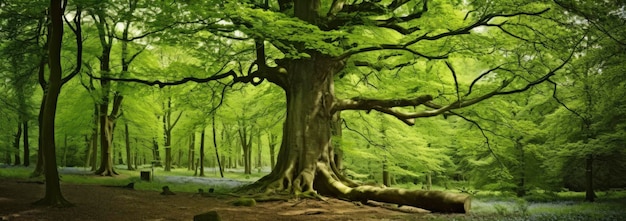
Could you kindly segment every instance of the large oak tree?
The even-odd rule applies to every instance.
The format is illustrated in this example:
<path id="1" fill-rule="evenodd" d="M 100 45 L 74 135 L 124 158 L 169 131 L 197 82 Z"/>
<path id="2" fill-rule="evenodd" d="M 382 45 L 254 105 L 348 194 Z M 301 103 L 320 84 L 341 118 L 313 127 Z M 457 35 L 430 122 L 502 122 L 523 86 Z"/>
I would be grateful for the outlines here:
<path id="1" fill-rule="evenodd" d="M 393 116 L 408 125 L 416 125 L 415 119 L 446 115 L 456 115 L 455 110 L 471 106 L 496 96 L 520 93 L 548 80 L 570 60 L 573 54 L 566 50 L 555 50 L 552 46 L 555 37 L 564 37 L 554 22 L 545 18 L 550 16 L 550 4 L 531 1 L 510 1 L 499 3 L 476 1 L 470 4 L 458 1 L 416 1 L 404 0 L 382 1 L 365 1 L 279 0 L 270 2 L 225 3 L 214 6 L 205 3 L 188 3 L 189 8 L 203 8 L 193 14 L 183 14 L 195 28 L 187 28 L 194 31 L 206 30 L 221 38 L 254 42 L 256 59 L 247 71 L 230 71 L 205 78 L 192 77 L 171 81 L 149 81 L 134 79 L 106 78 L 110 80 L 127 81 L 163 86 L 180 84 L 191 81 L 200 83 L 231 78 L 232 83 L 251 83 L 255 85 L 268 81 L 285 90 L 287 112 L 278 159 L 271 173 L 245 188 L 250 191 L 267 193 L 288 192 L 298 195 L 319 194 L 359 201 L 371 200 L 419 207 L 438 212 L 467 212 L 469 208 L 469 196 L 435 191 L 408 190 L 360 185 L 344 177 L 339 170 L 331 140 L 333 119 L 342 111 L 375 111 Z M 400 74 L 411 74 L 404 67 L 421 67 L 424 73 L 416 73 L 415 78 L 445 73 L 451 77 L 455 93 L 447 94 L 417 89 L 398 97 L 361 97 L 345 98 L 336 96 L 334 82 L 356 78 L 366 79 L 370 74 L 358 75 L 364 70 L 382 74 L 395 70 Z M 473 58 L 487 67 L 484 71 L 476 73 L 467 72 L 461 65 L 464 57 Z M 564 43 L 568 49 L 579 41 L 568 38 Z M 458 78 L 472 79 L 470 84 L 459 83 Z M 423 69 L 425 65 L 436 69 Z M 243 37 L 234 31 L 244 32 Z M 217 11 L 214 15 L 205 11 Z M 279 53 L 265 53 L 270 50 Z M 550 27 L 551 34 L 546 34 Z"/>

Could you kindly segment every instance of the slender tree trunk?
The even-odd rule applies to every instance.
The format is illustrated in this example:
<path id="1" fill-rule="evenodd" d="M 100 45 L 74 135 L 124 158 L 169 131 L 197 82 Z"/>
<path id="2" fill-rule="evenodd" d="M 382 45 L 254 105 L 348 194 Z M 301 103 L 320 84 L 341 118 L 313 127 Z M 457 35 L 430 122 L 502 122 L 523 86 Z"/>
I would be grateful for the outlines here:
<path id="1" fill-rule="evenodd" d="M 44 172 L 43 148 L 44 143 L 43 138 L 43 113 L 45 105 L 45 102 L 47 98 L 47 86 L 45 86 L 42 100 L 40 105 L 40 109 L 38 117 L 39 128 L 38 131 L 39 136 L 38 137 L 38 141 L 37 160 L 36 164 L 35 169 L 31 175 L 31 177 L 37 177 L 41 176 Z M 40 69 L 40 76 L 43 76 L 43 69 Z M 44 87 L 43 84 L 42 87 Z"/>
<path id="2" fill-rule="evenodd" d="M 277 136 L 273 134 L 271 133 L 272 132 L 268 133 L 270 159 L 270 166 L 272 169 L 273 170 L 275 166 L 275 158 L 276 160 L 275 151 L 275 147 L 277 143 Z"/>
<path id="3" fill-rule="evenodd" d="M 28 126 L 28 120 L 24 120 L 23 123 L 23 150 L 24 148 L 23 157 L 23 164 L 26 168 L 27 167 L 30 165 L 30 154 Z"/>
<path id="4" fill-rule="evenodd" d="M 385 160 L 383 161 L 382 168 L 382 182 L 386 187 L 390 187 L 391 186 L 390 182 L 390 178 L 388 168 L 388 163 L 385 156 Z"/>
<path id="5" fill-rule="evenodd" d="M 519 152 L 519 166 L 518 171 L 519 169 L 519 175 L 517 185 L 517 189 L 516 194 L 518 197 L 522 197 L 526 195 L 525 178 L 525 169 L 526 171 L 525 164 L 525 155 L 524 148 L 520 141 L 523 138 L 519 137 L 521 138 L 517 139 L 515 144 Z"/>
<path id="6" fill-rule="evenodd" d="M 182 159 L 183 153 L 184 155 L 183 149 L 179 148 L 177 159 L 177 164 L 179 168 L 182 167 L 183 163 L 182 165 Z"/>
<path id="7" fill-rule="evenodd" d="M 189 151 L 188 158 L 189 166 L 189 170 L 194 170 L 195 166 L 195 132 L 192 132 L 190 135 Z"/>
<path id="8" fill-rule="evenodd" d="M 15 151 L 14 156 L 15 160 L 14 161 L 14 165 L 17 166 L 21 164 L 20 155 L 20 142 L 22 134 L 22 125 L 20 121 L 18 124 L 18 129 L 14 138 L 14 145 Z"/>
<path id="9" fill-rule="evenodd" d="M 47 55 L 44 53 L 40 58 L 38 70 L 38 78 L 39 84 L 43 92 L 41 101 L 37 120 L 38 124 L 38 139 L 37 160 L 35 170 L 31 173 L 31 177 L 38 177 L 42 175 L 44 171 L 43 162 L 43 155 L 42 151 L 43 143 L 42 136 L 43 138 L 43 113 L 45 105 L 45 102 L 47 98 L 47 92 L 48 88 L 45 78 L 45 68 L 48 61 Z M 48 42 L 45 42 L 43 47 L 46 51 L 48 47 Z"/>
<path id="10" fill-rule="evenodd" d="M 432 190 L 432 171 L 428 171 L 426 175 L 427 175 L 427 184 L 426 188 L 427 186 L 426 190 Z"/>
<path id="11" fill-rule="evenodd" d="M 168 116 L 167 112 L 163 117 L 162 119 L 164 132 L 164 136 L 165 154 L 165 164 L 164 171 L 171 171 L 171 162 L 172 158 L 171 153 L 171 132 L 168 127 L 167 124 L 167 114 Z"/>
<path id="12" fill-rule="evenodd" d="M 224 177 L 222 163 L 221 165 L 220 157 L 218 152 L 218 148 L 216 136 L 215 118 L 215 114 L 213 114 L 212 117 L 212 125 L 213 141 L 215 152 L 217 164 L 218 168 L 220 172 L 220 176 L 223 178 Z"/>
<path id="13" fill-rule="evenodd" d="M 63 167 L 67 167 L 67 154 L 69 147 L 68 149 L 67 138 L 67 134 L 64 134 L 64 138 L 63 155 L 63 164 L 62 162 Z"/>
<path id="14" fill-rule="evenodd" d="M 85 146 L 84 158 L 84 164 L 83 166 L 87 168 L 88 167 L 90 166 L 91 157 L 91 142 L 88 135 L 86 135 L 84 136 Z"/>
<path id="15" fill-rule="evenodd" d="M 98 155 L 98 138 L 99 114 L 98 105 L 94 103 L 93 121 L 93 125 L 90 142 L 91 142 L 91 154 L 90 158 L 91 158 L 89 167 L 90 166 L 91 167 L 90 171 L 96 171 L 98 164 L 97 165 Z"/>
<path id="16" fill-rule="evenodd" d="M 154 165 L 158 167 L 162 166 L 161 164 L 161 160 L 160 156 L 159 147 L 157 140 L 157 138 L 153 138 L 153 157 Z"/>
<path id="17" fill-rule="evenodd" d="M 124 97 L 116 91 L 113 96 L 113 102 L 111 114 L 108 113 L 110 100 L 111 84 L 110 80 L 101 79 L 100 82 L 102 93 L 101 101 L 99 103 L 100 136 L 101 150 L 100 165 L 95 174 L 110 176 L 117 174 L 114 170 L 113 165 L 113 148 L 112 144 L 116 119 Z M 107 20 L 108 18 L 105 12 L 106 8 L 96 8 L 94 11 L 95 15 L 91 17 L 96 21 L 96 27 L 98 31 L 100 43 L 102 49 L 99 57 L 100 63 L 100 69 L 102 76 L 106 77 L 110 76 L 111 72 L 110 64 L 113 35 L 113 30 L 107 24 Z M 122 65 L 125 66 L 124 61 Z"/>
<path id="18" fill-rule="evenodd" d="M 46 96 L 43 114 L 43 136 L 42 140 L 45 147 L 43 148 L 45 168 L 45 194 L 44 198 L 38 201 L 37 204 L 56 206 L 67 206 L 71 204 L 62 196 L 59 181 L 59 176 L 57 168 L 55 144 L 55 119 L 58 97 L 60 93 L 62 84 L 61 51 L 61 45 L 63 33 L 63 28 L 61 2 L 60 0 L 50 0 L 49 14 L 51 22 L 49 33 L 49 64 L 50 70 L 48 84 L 48 96 Z"/>
<path id="19" fill-rule="evenodd" d="M 242 145 L 243 155 L 242 155 L 244 167 L 244 174 L 251 174 L 251 147 L 252 135 L 248 133 L 247 127 L 243 126 L 243 125 L 240 121 L 239 125 L 240 125 L 239 131 L 238 129 L 241 145 Z"/>
<path id="20" fill-rule="evenodd" d="M 205 152 L 204 146 L 205 142 L 205 128 L 203 128 L 201 133 L 200 146 L 200 151 L 199 168 L 199 172 L 200 170 L 199 176 L 204 176 L 204 170 Z"/>
<path id="21" fill-rule="evenodd" d="M 7 148 L 4 153 L 4 163 L 7 165 L 11 165 L 11 153 L 10 149 Z M 8 137 L 9 143 L 12 142 L 10 137 Z"/>
<path id="22" fill-rule="evenodd" d="M 592 202 L 594 202 L 596 197 L 593 186 L 593 163 L 594 159 L 592 154 L 588 154 L 586 158 L 586 169 L 585 173 L 586 187 L 585 201 Z"/>
<path id="23" fill-rule="evenodd" d="M 124 124 L 125 128 L 125 135 L 126 153 L 127 169 L 130 170 L 134 170 L 134 168 L 132 166 L 131 157 L 132 153 L 131 152 L 130 141 L 128 125 L 127 123 Z"/>
<path id="24" fill-rule="evenodd" d="M 140 168 L 138 166 L 139 158 L 139 154 L 137 149 L 138 143 L 135 144 L 133 159 L 134 167 L 136 169 Z"/>
<path id="25" fill-rule="evenodd" d="M 10 165 L 11 163 L 11 154 L 9 150 L 6 150 L 4 153 L 4 162 L 6 165 Z"/>
<path id="26" fill-rule="evenodd" d="M 260 169 L 261 167 L 262 169 L 262 144 L 261 133 L 259 130 L 259 132 L 256 137 L 257 137 L 257 148 L 258 146 L 257 155 L 257 163 L 256 167 Z"/>

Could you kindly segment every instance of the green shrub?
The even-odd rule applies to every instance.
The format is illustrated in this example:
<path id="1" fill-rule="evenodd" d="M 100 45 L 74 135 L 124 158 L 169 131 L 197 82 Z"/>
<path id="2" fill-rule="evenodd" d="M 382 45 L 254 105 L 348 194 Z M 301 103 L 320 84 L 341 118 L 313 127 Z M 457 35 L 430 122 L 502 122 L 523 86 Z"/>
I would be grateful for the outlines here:
<path id="1" fill-rule="evenodd" d="M 506 205 L 499 204 L 495 204 L 494 206 L 494 210 L 495 208 L 497 214 L 501 216 L 504 216 L 509 214 L 510 213 L 509 210 L 508 210 Z"/>

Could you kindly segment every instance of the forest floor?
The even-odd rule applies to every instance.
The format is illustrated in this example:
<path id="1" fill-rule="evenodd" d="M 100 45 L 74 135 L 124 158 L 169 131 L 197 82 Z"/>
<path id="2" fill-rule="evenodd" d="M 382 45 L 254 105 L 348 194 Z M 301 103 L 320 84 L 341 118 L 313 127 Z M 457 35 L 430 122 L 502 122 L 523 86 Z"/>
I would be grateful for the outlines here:
<path id="1" fill-rule="evenodd" d="M 26 182 L 19 180 L 0 180 L 0 220 L 4 221 L 35 220 L 79 220 L 83 221 L 94 220 L 114 220 L 118 221 L 131 220 L 159 221 L 180 220 L 193 220 L 194 215 L 216 210 L 222 220 L 379 220 L 429 220 L 430 214 L 422 212 L 406 213 L 365 205 L 356 205 L 349 202 L 333 199 L 325 201 L 307 199 L 298 201 L 276 202 L 263 202 L 251 207 L 233 206 L 234 197 L 202 197 L 189 193 L 176 193 L 176 195 L 160 195 L 159 192 L 135 190 L 97 185 L 75 184 L 62 184 L 63 195 L 75 206 L 67 208 L 54 208 L 35 206 L 30 204 L 44 196 L 44 185 L 33 182 Z"/>

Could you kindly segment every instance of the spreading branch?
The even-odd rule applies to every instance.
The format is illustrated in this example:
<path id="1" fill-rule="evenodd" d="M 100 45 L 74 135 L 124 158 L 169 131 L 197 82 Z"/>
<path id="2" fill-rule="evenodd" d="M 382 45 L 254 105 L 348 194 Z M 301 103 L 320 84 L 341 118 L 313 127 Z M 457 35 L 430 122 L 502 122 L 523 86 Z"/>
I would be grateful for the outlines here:
<path id="1" fill-rule="evenodd" d="M 357 97 L 349 99 L 340 99 L 336 100 L 332 110 L 333 113 L 338 111 L 347 110 L 364 110 L 369 111 L 374 109 L 378 107 L 381 108 L 402 107 L 415 106 L 419 106 L 423 104 L 432 100 L 434 98 L 430 95 L 424 95 L 409 99 L 391 99 L 387 100 L 366 98 L 361 97 Z"/>
<path id="2" fill-rule="evenodd" d="M 399 24 L 406 23 L 413 20 L 421 18 L 424 13 L 428 11 L 428 7 L 427 0 L 423 0 L 422 9 L 401 17 L 389 16 L 390 12 L 392 12 L 403 5 L 409 2 L 405 0 L 395 1 L 388 5 L 384 5 L 377 2 L 365 1 L 355 4 L 347 4 L 347 1 L 343 0 L 334 0 L 327 14 L 328 21 L 325 25 L 327 29 L 336 29 L 347 24 L 353 24 L 363 25 L 374 24 L 374 26 L 391 29 L 405 35 L 410 34 L 421 29 L 417 27 L 412 27 L 406 28 Z M 351 13 L 353 13 L 382 16 L 389 17 L 384 19 L 367 19 L 365 15 L 358 19 L 355 19 Z"/>
<path id="3" fill-rule="evenodd" d="M 548 80 L 549 83 L 553 85 L 553 92 L 552 97 L 562 106 L 567 110 L 575 115 L 585 122 L 589 121 L 579 113 L 573 109 L 572 109 L 559 99 L 557 95 L 557 86 L 556 82 L 552 81 L 553 80 Z"/>
<path id="4" fill-rule="evenodd" d="M 361 53 L 368 52 L 383 50 L 397 50 L 409 52 L 412 54 L 431 60 L 448 58 L 448 54 L 440 55 L 426 55 L 422 53 L 415 50 L 411 49 L 406 45 L 383 44 L 378 46 L 373 46 L 361 48 L 354 49 L 346 51 L 345 53 L 335 58 L 335 60 L 342 60 L 348 58 L 353 55 Z"/>
<path id="5" fill-rule="evenodd" d="M 451 72 L 455 83 L 455 87 L 458 101 L 459 100 L 461 100 L 459 90 L 459 86 L 456 73 L 454 69 L 448 61 L 445 62 L 445 63 L 448 68 Z"/>
<path id="6" fill-rule="evenodd" d="M 482 135 L 485 139 L 485 144 L 492 155 L 499 163 L 503 169 L 506 168 L 506 167 L 502 161 L 500 159 L 495 153 L 491 147 L 490 144 L 489 139 L 485 132 L 487 130 L 484 130 L 478 122 L 470 119 L 460 114 L 450 111 L 449 114 L 452 115 L 457 116 L 468 122 L 472 123 L 474 125 L 480 130 Z"/>
<path id="7" fill-rule="evenodd" d="M 269 67 L 267 64 L 265 50 L 264 40 L 260 39 L 255 39 L 255 43 L 256 59 L 254 64 L 257 66 L 257 71 L 252 72 L 248 71 L 250 76 L 255 77 L 262 79 L 266 79 L 271 82 L 279 86 L 284 89 L 287 85 L 286 69 L 279 66 L 275 67 Z M 253 66 L 251 64 L 249 70 L 251 70 Z"/>
<path id="8" fill-rule="evenodd" d="M 374 99 L 360 99 L 338 100 L 334 110 L 375 110 L 395 117 L 408 125 L 414 125 L 414 119 L 417 118 L 431 117 L 443 114 L 453 110 L 470 106 L 495 96 L 500 95 L 505 95 L 523 92 L 539 84 L 549 80 L 558 71 L 564 67 L 571 59 L 577 47 L 584 38 L 584 35 L 578 42 L 567 58 L 558 66 L 536 80 L 528 82 L 526 85 L 518 89 L 504 90 L 516 77 L 504 80 L 500 86 L 492 91 L 481 96 L 469 99 L 461 99 L 457 94 L 457 100 L 447 105 L 442 105 L 432 102 L 432 96 L 428 95 L 421 96 L 422 99 L 416 98 L 415 100 L 420 102 L 413 102 L 417 105 L 406 105 L 406 103 L 394 103 L 393 100 L 375 100 L 378 102 L 368 102 Z M 400 110 L 394 109 L 394 107 L 415 106 L 423 105 L 431 109 L 410 113 L 406 113 Z M 498 68 L 495 68 L 482 74 L 470 85 L 470 90 L 478 79 Z M 386 104 L 386 106 L 382 106 L 379 104 Z"/>
<path id="9" fill-rule="evenodd" d="M 231 70 L 227 72 L 222 74 L 213 75 L 209 77 L 203 78 L 191 77 L 187 77 L 177 80 L 170 81 L 152 80 L 146 80 L 134 78 L 120 78 L 105 76 L 100 77 L 94 76 L 90 73 L 87 72 L 87 74 L 94 79 L 101 80 L 107 80 L 121 82 L 127 82 L 138 83 L 147 85 L 152 86 L 156 85 L 162 88 L 166 86 L 171 86 L 180 85 L 188 82 L 205 83 L 220 80 L 225 78 L 232 77 L 235 79 L 242 78 L 237 76 L 234 70 Z"/>
<path id="10" fill-rule="evenodd" d="M 82 33 L 81 21 L 82 13 L 82 9 L 79 5 L 76 10 L 76 14 L 73 20 L 74 25 L 72 25 L 64 15 L 63 18 L 75 35 L 76 47 L 76 64 L 74 68 L 70 74 L 62 79 L 61 83 L 62 85 L 66 83 L 74 77 L 80 72 L 82 65 L 83 44 Z"/>

